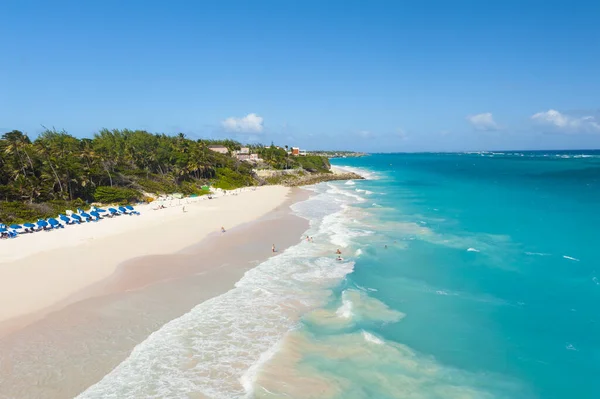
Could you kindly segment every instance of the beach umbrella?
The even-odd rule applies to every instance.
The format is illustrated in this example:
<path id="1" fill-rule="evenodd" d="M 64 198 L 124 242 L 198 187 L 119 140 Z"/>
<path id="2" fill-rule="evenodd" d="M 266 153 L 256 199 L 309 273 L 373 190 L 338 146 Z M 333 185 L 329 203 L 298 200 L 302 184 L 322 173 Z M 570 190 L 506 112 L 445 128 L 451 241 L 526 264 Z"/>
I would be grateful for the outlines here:
<path id="1" fill-rule="evenodd" d="M 101 213 L 108 212 L 104 209 L 97 208 L 96 211 L 100 213 Z"/>
<path id="2" fill-rule="evenodd" d="M 100 217 L 99 213 L 96 211 L 92 211 L 91 210 L 90 215 L 95 217 L 98 218 Z"/>
<path id="3" fill-rule="evenodd" d="M 10 226 L 10 228 L 15 229 L 22 229 L 22 226 L 17 224 L 14 224 Z"/>
<path id="4" fill-rule="evenodd" d="M 24 223 L 23 226 L 28 228 L 32 228 L 36 227 L 36 225 L 32 223 Z"/>
<path id="5" fill-rule="evenodd" d="M 47 220 L 50 225 L 54 227 L 59 225 L 60 224 L 57 220 L 53 218 L 50 218 Z"/>
<path id="6" fill-rule="evenodd" d="M 80 216 L 76 214 L 72 214 L 71 217 L 72 218 L 78 221 L 81 221 L 81 217 Z"/>
<path id="7" fill-rule="evenodd" d="M 60 213 L 59 218 L 62 220 L 68 223 L 69 221 L 70 223 L 70 219 L 69 217 L 62 214 L 61 215 Z"/>
<path id="8" fill-rule="evenodd" d="M 127 209 L 125 207 L 121 206 L 118 208 L 121 212 L 126 213 L 127 213 Z"/>
<path id="9" fill-rule="evenodd" d="M 125 206 L 125 208 L 131 211 L 135 210 L 134 209 L 133 207 L 134 206 L 129 205 Z"/>
<path id="10" fill-rule="evenodd" d="M 108 208 L 108 210 L 111 214 L 115 214 L 119 212 L 115 209 L 113 208 Z"/>
<path id="11" fill-rule="evenodd" d="M 48 226 L 48 222 L 47 222 L 44 220 L 38 220 L 37 225 L 41 227 L 45 227 Z"/>
<path id="12" fill-rule="evenodd" d="M 92 217 L 87 213 L 83 212 L 80 212 L 80 216 L 85 217 L 83 218 L 88 218 L 88 219 Z"/>

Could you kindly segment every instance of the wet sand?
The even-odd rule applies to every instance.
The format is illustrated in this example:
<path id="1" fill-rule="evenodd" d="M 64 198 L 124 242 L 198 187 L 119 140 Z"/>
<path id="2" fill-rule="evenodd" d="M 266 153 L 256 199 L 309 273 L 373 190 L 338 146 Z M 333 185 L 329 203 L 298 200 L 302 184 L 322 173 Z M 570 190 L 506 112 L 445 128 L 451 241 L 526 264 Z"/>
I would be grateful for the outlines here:
<path id="1" fill-rule="evenodd" d="M 288 206 L 309 196 L 307 192 L 295 189 L 290 198 L 282 205 L 258 220 L 232 229 L 223 234 L 213 234 L 199 243 L 175 254 L 135 258 L 120 265 L 115 274 L 71 298 L 75 302 L 5 336 L 0 341 L 0 398 L 72 398 L 99 380 L 127 357 L 134 347 L 167 322 L 186 313 L 197 304 L 230 290 L 246 271 L 271 256 L 271 245 L 275 244 L 280 251 L 297 243 L 308 226 L 308 222 L 291 214 Z"/>

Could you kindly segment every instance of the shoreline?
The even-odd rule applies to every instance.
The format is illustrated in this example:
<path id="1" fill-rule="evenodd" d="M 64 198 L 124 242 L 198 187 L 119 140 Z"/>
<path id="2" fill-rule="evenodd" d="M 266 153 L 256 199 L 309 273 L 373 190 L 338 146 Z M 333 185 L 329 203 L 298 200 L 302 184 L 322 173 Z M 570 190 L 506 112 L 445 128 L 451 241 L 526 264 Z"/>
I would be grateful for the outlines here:
<path id="1" fill-rule="evenodd" d="M 95 383 L 126 358 L 134 347 L 163 324 L 188 312 L 191 308 L 208 299 L 226 293 L 250 269 L 271 256 L 271 240 L 282 250 L 297 243 L 309 222 L 293 215 L 289 207 L 294 203 L 308 198 L 308 191 L 294 189 L 289 192 L 282 203 L 256 220 L 241 224 L 223 234 L 210 234 L 199 242 L 169 255 L 153 255 L 131 259 L 120 264 L 113 274 L 76 294 L 59 309 L 52 309 L 17 327 L 0 339 L 0 353 L 10 353 L 10 359 L 0 360 L 0 386 L 9 387 L 12 397 L 34 397 L 53 398 L 72 397 Z M 60 375 L 54 375 L 57 367 Z"/>
<path id="2" fill-rule="evenodd" d="M 81 292 L 115 273 L 122 262 L 145 256 L 176 253 L 201 241 L 214 232 L 220 232 L 221 225 L 227 229 L 253 221 L 284 204 L 292 190 L 278 186 L 270 186 L 241 192 L 237 195 L 227 195 L 211 200 L 199 201 L 195 203 L 178 205 L 155 211 L 146 206 L 141 216 L 124 216 L 95 223 L 68 227 L 58 231 L 37 233 L 14 240 L 2 242 L 2 252 L 0 264 L 0 338 L 6 325 L 13 324 L 17 319 L 41 312 L 45 309 L 52 310 L 71 301 L 73 297 L 81 299 Z"/>

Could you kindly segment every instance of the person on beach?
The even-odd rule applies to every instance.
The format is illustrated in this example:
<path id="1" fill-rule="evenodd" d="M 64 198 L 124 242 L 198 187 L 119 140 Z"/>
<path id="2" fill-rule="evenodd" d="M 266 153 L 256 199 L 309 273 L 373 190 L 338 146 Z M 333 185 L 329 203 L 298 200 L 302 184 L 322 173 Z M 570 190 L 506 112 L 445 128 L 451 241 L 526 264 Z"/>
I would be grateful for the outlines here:
<path id="1" fill-rule="evenodd" d="M 310 240 L 309 236 L 307 234 L 306 239 L 306 241 L 309 242 Z"/>
<path id="2" fill-rule="evenodd" d="M 272 248 L 272 252 L 275 253 L 276 251 L 275 245 L 273 243 Z"/>
<path id="3" fill-rule="evenodd" d="M 342 261 L 344 259 L 342 257 L 338 255 L 339 256 L 335 259 L 338 261 Z"/>
<path id="4" fill-rule="evenodd" d="M 339 248 L 336 250 L 336 254 L 341 255 L 341 253 L 342 253 L 340 249 Z"/>
<path id="5" fill-rule="evenodd" d="M 221 226 L 222 233 L 225 233 L 226 231 L 223 226 L 222 228 Z"/>
<path id="6" fill-rule="evenodd" d="M 182 208 L 183 213 L 187 212 L 186 211 L 185 208 L 185 204 Z"/>

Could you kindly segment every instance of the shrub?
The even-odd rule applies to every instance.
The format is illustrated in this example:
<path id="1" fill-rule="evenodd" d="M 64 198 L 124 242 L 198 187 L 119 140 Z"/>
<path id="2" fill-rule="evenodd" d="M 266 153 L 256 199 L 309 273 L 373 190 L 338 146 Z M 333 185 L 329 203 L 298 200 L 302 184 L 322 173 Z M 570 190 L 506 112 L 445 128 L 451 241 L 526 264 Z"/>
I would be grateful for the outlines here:
<path id="1" fill-rule="evenodd" d="M 318 156 L 312 156 L 301 156 L 295 158 L 296 163 L 306 170 L 311 172 L 330 173 L 330 164 L 328 159 L 324 157 Z"/>
<path id="2" fill-rule="evenodd" d="M 63 213 L 68 209 L 73 210 L 79 208 L 85 208 L 85 202 L 79 199 L 72 201 L 55 200 L 43 203 L 35 203 L 31 204 L 17 201 L 13 202 L 0 201 L 0 220 L 2 223 L 9 224 L 30 222 L 34 222 L 39 219 L 46 219 L 52 217 L 56 217 L 58 214 Z"/>
<path id="3" fill-rule="evenodd" d="M 210 190 L 207 190 L 203 189 L 200 182 L 196 183 L 190 182 L 182 182 L 180 185 L 180 191 L 185 195 L 205 195 L 210 193 Z"/>
<path id="4" fill-rule="evenodd" d="M 94 193 L 94 197 L 95 201 L 102 203 L 108 204 L 113 203 L 126 203 L 138 201 L 141 196 L 139 192 L 135 190 L 126 188 L 101 186 L 102 187 L 97 187 Z"/>
<path id="5" fill-rule="evenodd" d="M 218 168 L 217 171 L 217 181 L 212 185 L 216 188 L 219 188 L 229 190 L 250 185 L 254 185 L 255 183 L 254 179 L 251 176 L 245 175 L 229 168 Z"/>
<path id="6" fill-rule="evenodd" d="M 169 181 L 165 181 L 165 179 L 158 180 L 146 179 L 140 179 L 136 182 L 144 191 L 152 193 L 161 194 L 168 194 L 173 193 L 178 191 L 177 186 Z"/>

